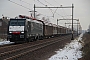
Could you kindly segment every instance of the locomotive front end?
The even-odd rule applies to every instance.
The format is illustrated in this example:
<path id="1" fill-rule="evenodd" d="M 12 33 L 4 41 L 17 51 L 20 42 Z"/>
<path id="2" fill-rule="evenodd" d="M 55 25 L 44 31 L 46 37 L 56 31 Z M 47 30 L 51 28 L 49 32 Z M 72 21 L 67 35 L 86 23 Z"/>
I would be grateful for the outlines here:
<path id="1" fill-rule="evenodd" d="M 7 37 L 9 41 L 10 39 L 10 42 L 15 42 L 24 41 L 26 37 L 25 36 L 25 32 L 26 34 L 25 29 L 25 19 L 10 19 L 8 29 L 8 37 Z"/>

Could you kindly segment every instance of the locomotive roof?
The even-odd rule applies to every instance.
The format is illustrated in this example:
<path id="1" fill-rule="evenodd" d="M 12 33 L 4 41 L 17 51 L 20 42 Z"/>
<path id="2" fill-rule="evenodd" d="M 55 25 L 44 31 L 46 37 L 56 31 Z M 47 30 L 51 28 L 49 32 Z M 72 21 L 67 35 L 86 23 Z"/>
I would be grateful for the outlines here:
<path id="1" fill-rule="evenodd" d="M 13 19 L 11 20 L 16 20 L 14 19 L 19 20 L 25 20 L 33 22 L 42 24 L 42 22 L 35 20 L 31 19 L 21 18 L 12 18 L 9 20 Z"/>

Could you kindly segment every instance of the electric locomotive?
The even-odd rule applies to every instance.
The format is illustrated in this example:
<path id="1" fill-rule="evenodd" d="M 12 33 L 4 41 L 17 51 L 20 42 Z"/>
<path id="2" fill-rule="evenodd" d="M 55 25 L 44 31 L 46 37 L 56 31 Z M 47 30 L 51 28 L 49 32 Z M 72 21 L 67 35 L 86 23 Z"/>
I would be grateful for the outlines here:
<path id="1" fill-rule="evenodd" d="M 22 19 L 24 18 L 18 19 L 13 18 L 15 19 L 10 19 L 8 26 L 8 35 L 7 39 L 11 41 L 9 42 L 27 42 L 39 39 L 43 38 L 43 23 L 36 20 L 30 19 L 24 19 L 26 18 Z"/>

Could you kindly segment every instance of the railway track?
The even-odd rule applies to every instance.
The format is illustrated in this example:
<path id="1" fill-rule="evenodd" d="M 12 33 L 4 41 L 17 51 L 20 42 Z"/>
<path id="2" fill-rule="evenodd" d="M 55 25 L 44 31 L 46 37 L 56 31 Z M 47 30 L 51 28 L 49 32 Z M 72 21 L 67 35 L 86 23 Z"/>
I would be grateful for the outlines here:
<path id="1" fill-rule="evenodd" d="M 37 44 L 35 44 L 30 46 L 28 45 L 27 47 L 19 48 L 21 49 L 16 49 L 9 51 L 1 53 L 0 54 L 0 60 L 11 60 L 18 59 L 18 58 L 31 52 L 45 47 L 52 44 L 56 43 L 68 38 L 69 37 L 71 36 L 63 36 L 65 37 L 60 37 L 62 38 L 58 37 L 55 39 L 49 41 L 48 39 L 48 41 Z M 20 46 L 20 45 L 19 44 L 19 46 Z"/>
<path id="2" fill-rule="evenodd" d="M 0 47 L 0 53 L 7 51 L 18 49 L 23 47 L 36 44 L 43 43 L 44 41 L 53 40 L 53 38 L 48 39 L 40 40 L 36 41 L 27 43 L 19 44 L 7 45 L 6 45 L 2 47 Z M 59 37 L 54 37 L 57 39 Z M 8 48 L 9 48 L 9 49 L 8 50 Z"/>
<path id="3" fill-rule="evenodd" d="M 4 48 L 3 47 L 12 45 L 14 44 L 6 44 L 4 45 L 0 45 L 0 48 Z"/>

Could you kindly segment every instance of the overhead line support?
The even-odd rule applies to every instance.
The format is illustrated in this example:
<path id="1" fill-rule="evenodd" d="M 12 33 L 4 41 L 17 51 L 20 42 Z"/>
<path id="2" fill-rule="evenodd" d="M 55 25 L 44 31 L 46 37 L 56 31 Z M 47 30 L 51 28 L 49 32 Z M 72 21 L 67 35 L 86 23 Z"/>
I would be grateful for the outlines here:
<path id="1" fill-rule="evenodd" d="M 73 9 L 74 7 L 72 3 L 72 6 L 62 7 L 63 6 L 59 7 L 47 7 L 49 6 L 43 7 L 33 7 L 36 8 L 72 8 L 72 36 L 71 40 L 74 40 L 73 35 Z M 58 21 L 58 20 L 57 19 L 57 21 Z M 58 22 L 57 23 L 58 25 Z"/>
<path id="2" fill-rule="evenodd" d="M 69 7 L 34 7 L 37 8 L 73 8 L 71 6 Z"/>

